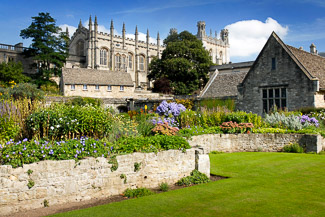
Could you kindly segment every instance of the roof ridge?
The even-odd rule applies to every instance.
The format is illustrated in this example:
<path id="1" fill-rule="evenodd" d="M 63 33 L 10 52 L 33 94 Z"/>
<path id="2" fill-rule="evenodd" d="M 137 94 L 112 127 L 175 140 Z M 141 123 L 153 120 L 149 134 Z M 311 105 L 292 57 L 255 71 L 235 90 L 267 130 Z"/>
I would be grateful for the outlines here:
<path id="1" fill-rule="evenodd" d="M 310 55 L 314 56 L 315 57 L 319 57 L 325 59 L 325 57 L 321 56 L 318 54 L 314 54 L 304 50 L 302 50 L 293 46 L 286 44 L 286 46 L 287 46 L 291 49 L 292 48 L 298 51 L 298 52 L 302 52 L 307 54 Z"/>

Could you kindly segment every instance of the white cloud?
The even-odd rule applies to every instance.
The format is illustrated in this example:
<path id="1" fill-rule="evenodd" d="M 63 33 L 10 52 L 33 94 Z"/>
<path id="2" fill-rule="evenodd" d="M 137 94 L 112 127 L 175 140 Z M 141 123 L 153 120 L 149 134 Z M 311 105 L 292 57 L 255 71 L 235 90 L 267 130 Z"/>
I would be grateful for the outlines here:
<path id="1" fill-rule="evenodd" d="M 146 34 L 141 32 L 139 32 L 138 39 L 138 40 L 143 41 L 147 42 L 146 41 Z M 157 40 L 149 35 L 149 42 L 152 43 L 156 44 L 157 42 Z M 135 35 L 133 34 L 126 34 L 126 38 L 128 38 L 135 39 Z"/>
<path id="2" fill-rule="evenodd" d="M 77 28 L 76 27 L 65 24 L 58 26 L 62 29 L 61 30 L 65 32 L 66 30 L 66 28 L 68 28 L 70 39 L 71 37 L 76 30 Z"/>
<path id="3" fill-rule="evenodd" d="M 288 26 L 283 26 L 275 20 L 271 18 L 267 18 L 265 22 L 262 22 L 258 20 L 249 20 L 239 21 L 235 23 L 226 26 L 225 28 L 229 30 L 229 34 L 230 52 L 231 58 L 234 57 L 241 58 L 246 57 L 250 57 L 252 58 L 260 52 L 273 30 L 283 39 L 288 33 Z"/>

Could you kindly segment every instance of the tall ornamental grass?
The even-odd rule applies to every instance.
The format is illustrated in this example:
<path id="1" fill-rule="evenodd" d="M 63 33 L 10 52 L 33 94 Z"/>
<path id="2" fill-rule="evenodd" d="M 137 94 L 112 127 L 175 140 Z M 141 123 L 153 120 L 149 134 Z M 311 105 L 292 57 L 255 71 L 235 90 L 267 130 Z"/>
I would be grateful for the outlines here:
<path id="1" fill-rule="evenodd" d="M 21 138 L 26 134 L 25 127 L 24 129 L 26 117 L 37 109 L 41 108 L 45 105 L 41 101 L 24 98 L 25 99 L 13 100 L 15 99 L 3 100 L 0 101 L 0 140 L 5 140 Z"/>

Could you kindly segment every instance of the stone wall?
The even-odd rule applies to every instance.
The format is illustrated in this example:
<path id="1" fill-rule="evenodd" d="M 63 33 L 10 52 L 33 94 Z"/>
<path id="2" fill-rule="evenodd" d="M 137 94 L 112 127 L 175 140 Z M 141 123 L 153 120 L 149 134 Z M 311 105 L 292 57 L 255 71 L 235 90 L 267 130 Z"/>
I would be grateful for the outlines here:
<path id="1" fill-rule="evenodd" d="M 199 150 L 189 149 L 184 153 L 178 150 L 170 150 L 157 153 L 135 153 L 121 156 L 117 156 L 118 169 L 112 173 L 111 169 L 112 165 L 108 163 L 108 159 L 104 158 L 90 158 L 75 162 L 74 160 L 56 161 L 46 161 L 25 165 L 22 167 L 13 169 L 11 166 L 5 165 L 0 166 L 0 215 L 5 215 L 20 211 L 43 207 L 45 198 L 51 205 L 82 201 L 97 198 L 104 198 L 113 195 L 117 195 L 123 192 L 127 188 L 134 188 L 141 187 L 154 188 L 163 182 L 173 184 L 181 178 L 190 175 L 190 172 L 196 168 L 210 176 L 210 164 L 208 155 L 204 154 Z M 33 180 L 35 184 L 31 189 L 27 187 L 29 180 Z M 140 163 L 140 169 L 135 172 L 135 163 Z M 34 171 L 31 175 L 26 174 L 28 170 Z M 123 173 L 126 178 L 126 182 L 124 177 L 120 178 Z"/>
<path id="2" fill-rule="evenodd" d="M 282 150 L 283 146 L 287 145 L 290 143 L 297 143 L 301 146 L 304 147 L 307 152 L 319 152 L 325 148 L 325 141 L 323 137 L 319 135 L 290 134 L 206 134 L 208 135 L 193 136 L 189 142 L 192 147 L 201 147 L 204 151 L 204 153 L 210 153 L 211 151 L 228 152 L 252 152 L 256 151 L 269 152 L 278 152 Z"/>

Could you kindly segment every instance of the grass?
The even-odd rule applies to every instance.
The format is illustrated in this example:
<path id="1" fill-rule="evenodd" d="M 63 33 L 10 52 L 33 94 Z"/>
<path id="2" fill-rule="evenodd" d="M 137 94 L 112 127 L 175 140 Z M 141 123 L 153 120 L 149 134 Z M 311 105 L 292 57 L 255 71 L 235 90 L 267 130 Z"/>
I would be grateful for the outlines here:
<path id="1" fill-rule="evenodd" d="M 86 216 L 325 216 L 325 172 L 324 168 L 325 162 L 325 155 L 281 153 L 233 153 L 231 154 L 211 154 L 211 173 L 231 177 L 231 178 L 218 181 L 145 197 L 137 199 L 133 199 L 115 203 L 54 215 L 57 216 L 71 217 Z"/>

